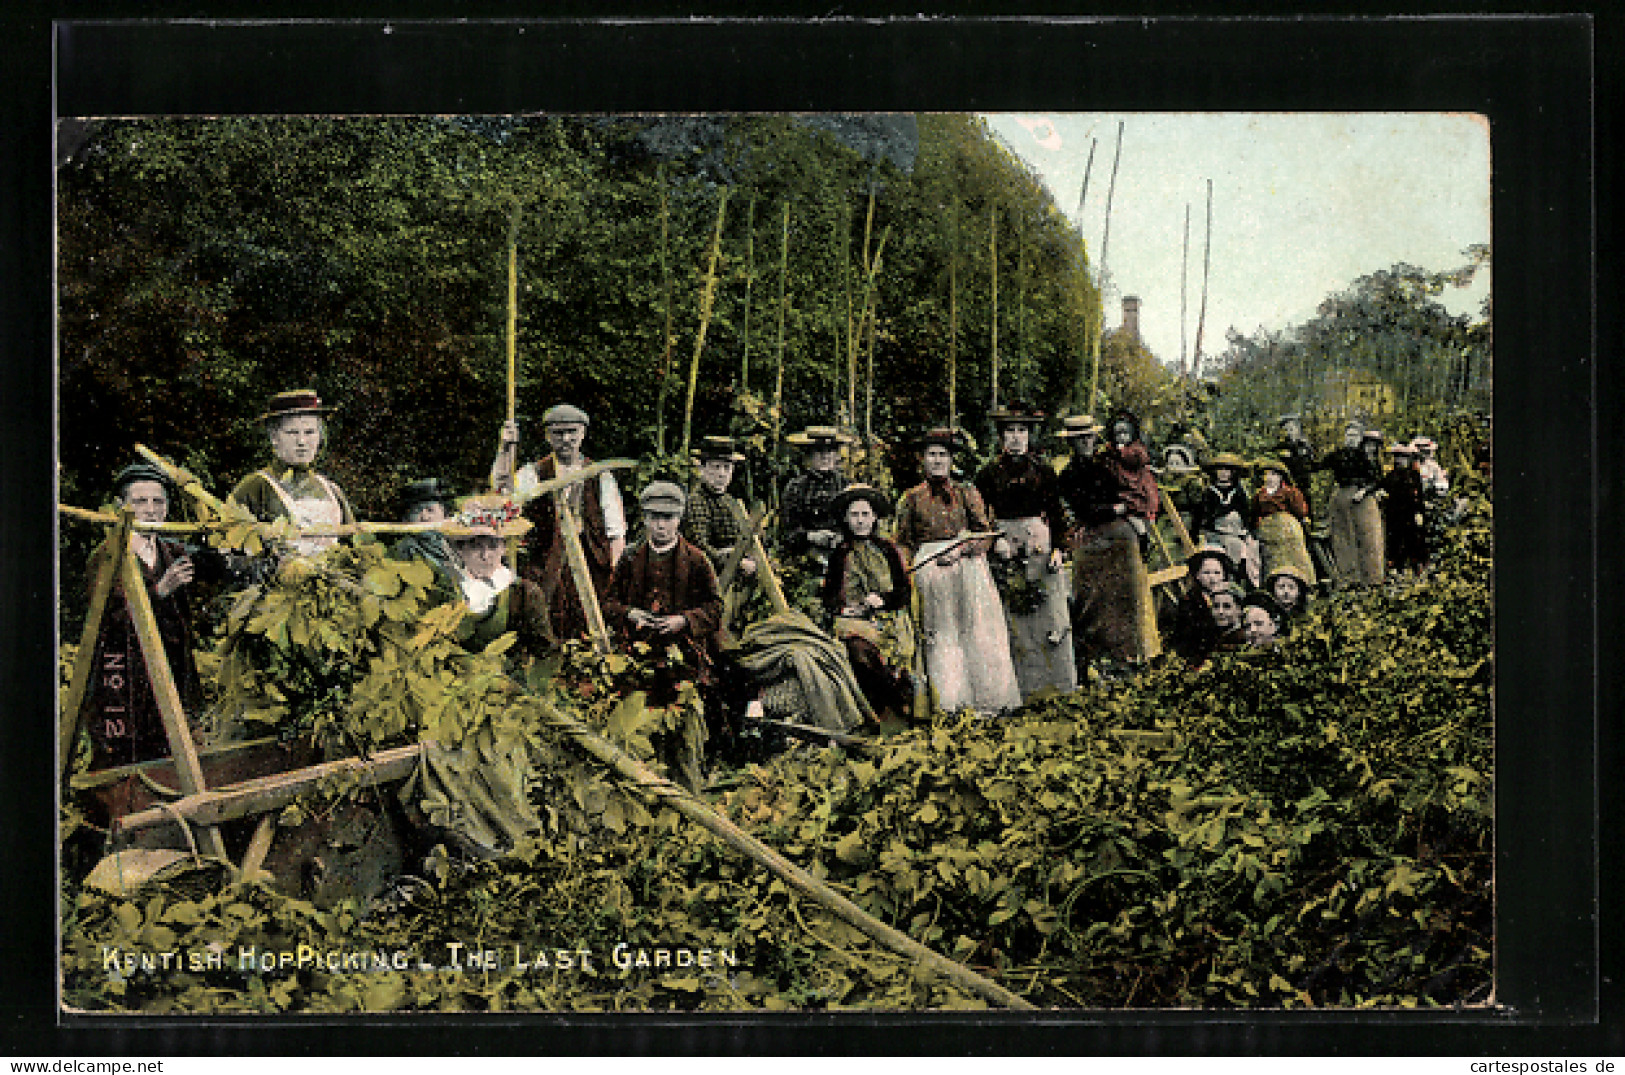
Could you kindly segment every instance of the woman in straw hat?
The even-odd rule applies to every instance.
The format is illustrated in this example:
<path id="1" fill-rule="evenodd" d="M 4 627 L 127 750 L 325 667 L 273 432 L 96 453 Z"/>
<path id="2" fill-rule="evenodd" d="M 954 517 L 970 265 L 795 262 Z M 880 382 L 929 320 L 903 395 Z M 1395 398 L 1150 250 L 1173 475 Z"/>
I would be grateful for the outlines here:
<path id="1" fill-rule="evenodd" d="M 967 707 L 988 714 L 1020 707 L 1021 696 L 1011 658 L 1009 636 L 999 596 L 986 560 L 987 539 L 964 540 L 962 534 L 989 532 L 993 521 L 977 488 L 952 480 L 953 452 L 964 445 L 961 432 L 939 427 L 923 437 L 921 461 L 926 480 L 905 492 L 898 507 L 896 541 L 912 554 L 921 605 L 921 628 L 927 673 L 939 706 L 948 713 Z M 1001 551 L 1008 556 L 1009 543 L 1000 536 Z"/>
<path id="2" fill-rule="evenodd" d="M 243 506 L 264 522 L 286 517 L 299 527 L 333 526 L 355 522 L 354 512 L 339 486 L 312 466 L 325 443 L 325 425 L 322 415 L 333 408 L 324 406 L 314 389 L 301 389 L 275 394 L 260 417 L 276 461 L 242 480 L 229 496 L 229 502 Z M 300 555 L 313 556 L 336 543 L 335 536 L 296 537 L 290 544 Z"/>
<path id="3" fill-rule="evenodd" d="M 1300 617 L 1306 613 L 1314 582 L 1313 577 L 1296 565 L 1289 563 L 1282 563 L 1265 578 L 1263 589 L 1274 598 L 1289 620 Z"/>
<path id="4" fill-rule="evenodd" d="M 1055 471 L 1031 452 L 1032 434 L 1044 416 L 1028 407 L 1015 405 L 991 415 L 1000 432 L 1001 453 L 977 475 L 976 485 L 1011 545 L 1014 571 L 1022 588 L 1005 596 L 1013 660 L 1024 699 L 1047 687 L 1063 693 L 1075 690 L 1077 683 L 1061 545 L 1066 530 Z"/>
<path id="5" fill-rule="evenodd" d="M 913 589 L 898 546 L 877 534 L 878 520 L 894 513 L 891 500 L 884 492 L 866 484 L 853 483 L 833 499 L 828 508 L 841 522 L 842 541 L 832 553 L 822 592 L 823 603 L 832 620 L 832 633 L 843 643 L 857 683 L 876 712 L 908 719 L 915 695 L 914 673 L 919 642 L 910 611 Z"/>
<path id="6" fill-rule="evenodd" d="M 500 493 L 463 498 L 443 531 L 456 556 L 458 592 L 468 611 L 459 628 L 458 639 L 467 649 L 478 652 L 510 630 L 518 633 L 516 645 L 509 651 L 510 663 L 521 665 L 548 652 L 557 646 L 546 599 L 540 588 L 528 579 L 518 578 L 505 562 L 506 542 L 530 531 L 531 523 L 522 517 L 519 506 Z"/>
<path id="7" fill-rule="evenodd" d="M 1328 517 L 1333 557 L 1334 583 L 1340 588 L 1381 584 L 1384 577 L 1383 523 L 1377 501 L 1372 498 L 1382 475 L 1378 464 L 1362 447 L 1365 430 L 1360 421 L 1351 421 L 1345 428 L 1343 446 L 1329 453 L 1317 468 L 1331 471 L 1335 488 L 1329 502 Z"/>
<path id="8" fill-rule="evenodd" d="M 1232 452 L 1221 452 L 1212 457 L 1204 466 L 1210 476 L 1195 513 L 1195 530 L 1201 543 L 1224 548 L 1237 568 L 1239 577 L 1249 585 L 1256 585 L 1259 577 L 1257 541 L 1250 528 L 1253 512 L 1252 503 L 1240 479 L 1248 466 L 1245 460 Z"/>
<path id="9" fill-rule="evenodd" d="M 1117 669 L 1146 662 L 1162 651 L 1147 570 L 1116 473 L 1096 451 L 1102 427 L 1087 415 L 1068 417 L 1058 435 L 1072 442 L 1072 454 L 1058 478 L 1059 496 L 1071 516 L 1070 542 L 1073 554 L 1073 597 L 1072 620 L 1077 664 L 1080 674 L 1090 660 L 1100 660 Z"/>
<path id="10" fill-rule="evenodd" d="M 787 483 L 783 491 L 781 510 L 781 535 L 785 553 L 796 556 L 812 553 L 820 558 L 820 567 L 840 539 L 838 520 L 831 517 L 828 506 L 847 484 L 839 466 L 841 445 L 852 443 L 853 438 L 833 426 L 814 425 L 786 437 L 787 443 L 804 449 L 804 471 Z"/>
<path id="11" fill-rule="evenodd" d="M 1261 484 L 1254 499 L 1254 517 L 1260 552 L 1260 575 L 1267 578 L 1283 564 L 1290 563 L 1312 578 L 1313 568 L 1305 538 L 1304 525 L 1308 517 L 1308 505 L 1302 492 L 1291 483 L 1288 462 L 1278 458 L 1266 458 L 1258 464 L 1262 475 Z"/>

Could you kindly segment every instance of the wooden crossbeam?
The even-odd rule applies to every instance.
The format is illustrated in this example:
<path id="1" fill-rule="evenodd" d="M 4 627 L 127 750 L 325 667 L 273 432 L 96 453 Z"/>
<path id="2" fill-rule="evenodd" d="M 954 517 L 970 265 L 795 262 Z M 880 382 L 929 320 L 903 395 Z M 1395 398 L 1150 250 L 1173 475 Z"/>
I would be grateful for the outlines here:
<path id="1" fill-rule="evenodd" d="M 1149 583 L 1152 588 L 1165 585 L 1183 580 L 1188 576 L 1189 570 L 1185 564 L 1178 564 L 1149 574 Z"/>
<path id="2" fill-rule="evenodd" d="M 124 511 L 112 520 L 118 527 L 105 538 L 102 548 L 105 552 L 92 583 L 89 608 L 75 658 L 74 669 L 59 717 L 59 777 L 66 774 L 72 760 L 93 667 L 96 644 L 109 600 L 113 590 L 121 558 L 128 557 L 129 540 L 133 514 Z"/>
<path id="3" fill-rule="evenodd" d="M 168 660 L 163 641 L 136 556 L 126 546 L 120 568 L 120 584 L 136 631 L 151 687 L 158 706 L 181 790 L 188 795 L 206 791 L 206 785 L 190 728 Z M 224 844 L 217 829 L 206 825 L 200 832 L 203 845 L 212 854 L 225 858 Z"/>
<path id="4" fill-rule="evenodd" d="M 368 759 L 348 758 L 190 794 L 172 803 L 128 815 L 119 823 L 125 831 L 138 831 L 174 821 L 178 816 L 196 824 L 213 826 L 239 817 L 264 814 L 282 808 L 326 781 L 338 778 L 359 776 L 367 787 L 403 779 L 413 772 L 422 749 L 419 743 L 380 752 Z"/>

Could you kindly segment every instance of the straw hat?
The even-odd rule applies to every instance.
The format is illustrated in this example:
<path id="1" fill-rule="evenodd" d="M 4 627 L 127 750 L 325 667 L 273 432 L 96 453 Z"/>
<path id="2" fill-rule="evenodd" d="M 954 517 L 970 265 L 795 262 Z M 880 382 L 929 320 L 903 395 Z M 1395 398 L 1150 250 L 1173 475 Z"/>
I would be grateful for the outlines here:
<path id="1" fill-rule="evenodd" d="M 1186 475 L 1199 472 L 1200 468 L 1195 463 L 1195 453 L 1189 446 L 1182 444 L 1171 444 L 1164 449 L 1164 465 L 1161 469 L 1152 468 L 1155 472 L 1176 475 Z"/>
<path id="2" fill-rule="evenodd" d="M 1389 446 L 1387 449 L 1388 453 L 1394 455 L 1413 456 L 1419 454 L 1419 450 L 1412 444 L 1404 442 L 1399 442 Z"/>
<path id="3" fill-rule="evenodd" d="M 1213 456 L 1204 465 L 1204 469 L 1211 470 L 1222 468 L 1227 468 L 1238 471 L 1246 471 L 1251 469 L 1251 465 L 1238 454 L 1231 452 L 1222 452 Z"/>
<path id="4" fill-rule="evenodd" d="M 462 498 L 457 504 L 457 510 L 441 532 L 453 540 L 487 536 L 505 539 L 523 536 L 532 528 L 532 523 L 521 515 L 521 507 L 503 494 L 481 494 Z"/>
<path id="5" fill-rule="evenodd" d="M 968 435 L 962 430 L 952 427 L 934 427 L 923 434 L 919 441 L 918 447 L 922 450 L 935 446 L 943 447 L 953 452 L 971 447 Z"/>
<path id="6" fill-rule="evenodd" d="M 1291 475 L 1290 470 L 1286 463 L 1279 458 L 1266 456 L 1258 460 L 1254 465 L 1254 469 L 1261 474 L 1267 471 L 1273 471 L 1278 473 L 1285 479 L 1290 480 Z"/>
<path id="7" fill-rule="evenodd" d="M 702 438 L 700 446 L 692 451 L 693 458 L 700 463 L 710 460 L 723 460 L 737 463 L 746 461 L 746 456 L 737 451 L 735 439 L 728 436 L 707 436 Z"/>
<path id="8" fill-rule="evenodd" d="M 1098 435 L 1104 431 L 1104 427 L 1100 424 L 1090 415 L 1077 415 L 1064 419 L 1062 428 L 1056 435 L 1062 438 L 1069 438 L 1092 434 Z"/>
<path id="9" fill-rule="evenodd" d="M 1438 447 L 1437 442 L 1426 436 L 1419 435 L 1411 441 L 1412 446 L 1416 448 L 1420 451 L 1425 450 L 1434 450 Z"/>
<path id="10" fill-rule="evenodd" d="M 801 447 L 815 449 L 824 449 L 833 448 L 843 444 L 851 444 L 855 442 L 855 438 L 843 432 L 834 425 L 809 425 L 804 430 L 786 436 L 786 443 Z"/>
<path id="11" fill-rule="evenodd" d="M 312 389 L 299 389 L 278 393 L 270 398 L 266 411 L 260 416 L 259 421 L 264 422 L 292 415 L 313 413 L 318 414 L 331 411 L 336 408 L 323 405 L 317 393 Z"/>
<path id="12" fill-rule="evenodd" d="M 888 517 L 893 513 L 894 507 L 892 500 L 884 491 L 865 483 L 857 482 L 848 485 L 829 502 L 826 509 L 829 515 L 839 521 L 853 503 L 861 500 L 869 503 L 878 517 Z"/>
<path id="13" fill-rule="evenodd" d="M 1014 425 L 1019 424 L 1033 426 L 1040 424 L 1046 415 L 1026 402 L 1013 402 L 1007 406 L 998 408 L 989 414 L 990 420 L 997 426 Z"/>

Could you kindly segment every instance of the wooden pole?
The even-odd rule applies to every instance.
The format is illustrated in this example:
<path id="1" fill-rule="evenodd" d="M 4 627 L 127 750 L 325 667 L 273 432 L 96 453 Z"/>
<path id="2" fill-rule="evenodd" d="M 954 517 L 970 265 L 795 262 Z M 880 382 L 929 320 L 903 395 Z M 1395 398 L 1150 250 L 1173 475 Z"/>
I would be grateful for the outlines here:
<path id="1" fill-rule="evenodd" d="M 679 455 L 686 458 L 690 449 L 693 406 L 696 392 L 699 364 L 713 307 L 718 282 L 717 267 L 729 190 L 723 187 L 719 201 L 717 217 L 701 301 L 700 321 L 687 384 L 682 440 Z"/>
<path id="2" fill-rule="evenodd" d="M 669 260 L 669 198 L 664 177 L 664 164 L 659 168 L 660 200 L 660 262 L 662 278 L 664 317 L 663 346 L 660 386 L 657 399 L 657 416 L 656 438 L 657 454 L 665 455 L 665 407 L 669 391 L 672 369 L 674 340 L 673 331 L 672 282 Z"/>
<path id="3" fill-rule="evenodd" d="M 725 594 L 733 582 L 742 561 L 752 550 L 751 538 L 759 532 L 767 507 L 765 503 L 758 503 L 751 513 L 745 524 L 749 529 L 738 542 L 726 560 L 718 578 L 718 591 Z"/>
<path id="4" fill-rule="evenodd" d="M 991 203 L 989 207 L 990 213 L 990 227 L 991 305 L 991 393 L 990 410 L 998 410 L 999 401 L 998 306 L 997 210 L 997 203 Z"/>
<path id="5" fill-rule="evenodd" d="M 553 494 L 559 532 L 563 540 L 566 558 L 588 628 L 590 640 L 598 654 L 606 655 L 612 651 L 611 643 L 579 534 L 579 524 L 563 490 L 557 490 Z"/>
<path id="6" fill-rule="evenodd" d="M 1090 178 L 1092 171 L 1092 165 L 1097 145 L 1097 139 L 1091 137 L 1091 143 L 1086 165 L 1085 174 L 1080 193 L 1078 208 L 1080 235 L 1082 230 L 1082 217 L 1085 207 Z"/>
<path id="7" fill-rule="evenodd" d="M 1109 230 L 1123 138 L 1124 122 L 1120 120 L 1106 205 L 1100 258 L 1097 276 L 1097 290 L 1103 306 L 1091 337 L 1091 371 L 1086 410 L 1093 412 L 1098 392 L 1100 355 L 1107 281 L 1107 261 L 1109 241 Z"/>
<path id="8" fill-rule="evenodd" d="M 172 463 L 162 456 L 138 442 L 134 447 L 137 453 L 164 472 L 177 486 L 190 495 L 199 503 L 207 507 L 220 516 L 227 514 L 224 503 L 206 490 L 191 472 Z"/>
<path id="9" fill-rule="evenodd" d="M 1098 319 L 1091 320 L 1088 312 L 1086 287 L 1088 278 L 1086 245 L 1083 241 L 1083 218 L 1097 140 L 1091 137 L 1091 144 L 1078 205 L 1078 222 L 1077 229 L 1085 261 L 1084 282 L 1084 294 L 1080 297 L 1083 304 L 1083 340 L 1078 352 L 1079 360 L 1077 375 L 1072 392 L 1073 399 L 1082 411 L 1088 411 L 1092 402 L 1079 400 L 1078 395 L 1084 383 L 1093 350 L 1092 345 L 1095 332 L 1095 323 Z"/>
<path id="10" fill-rule="evenodd" d="M 507 243 L 508 250 L 507 304 L 505 343 L 507 379 L 506 415 L 509 422 L 516 421 L 516 396 L 517 374 L 516 340 L 517 328 L 517 240 L 520 218 L 519 206 L 515 205 L 510 218 Z"/>
<path id="11" fill-rule="evenodd" d="M 1207 179 L 1206 235 L 1204 246 L 1204 271 L 1198 323 L 1192 362 L 1192 379 L 1200 376 L 1205 319 L 1208 291 L 1211 245 L 1212 203 L 1212 179 Z"/>
<path id="12" fill-rule="evenodd" d="M 1182 517 L 1173 503 L 1167 490 L 1159 486 L 1159 496 L 1164 514 L 1168 517 L 1174 528 L 1182 549 L 1187 558 L 1196 551 L 1196 547 L 1185 525 Z"/>
<path id="13" fill-rule="evenodd" d="M 115 520 L 117 528 L 106 537 L 101 547 L 102 555 L 91 588 L 89 607 L 75 657 L 74 668 L 59 717 L 59 775 L 65 775 L 73 759 L 75 745 L 93 671 L 95 648 L 122 557 L 127 555 L 133 515 L 124 509 Z"/>
<path id="14" fill-rule="evenodd" d="M 948 423 L 950 428 L 957 428 L 957 281 L 958 249 L 958 207 L 956 203 L 950 211 L 949 294 L 949 344 L 948 367 Z"/>
<path id="15" fill-rule="evenodd" d="M 854 429 L 857 423 L 857 360 L 860 349 L 867 309 L 869 274 L 869 251 L 875 206 L 875 191 L 871 188 L 868 201 L 863 242 L 860 254 L 862 268 L 865 275 L 865 292 L 857 323 L 853 323 L 853 312 L 849 269 L 846 273 L 848 283 L 847 292 L 847 423 Z"/>
<path id="16" fill-rule="evenodd" d="M 1001 1006 L 1025 1010 L 1034 1009 L 1032 1003 L 879 921 L 702 802 L 691 793 L 656 773 L 575 719 L 544 703 L 543 722 L 561 733 L 590 756 L 608 766 L 649 799 L 669 807 L 701 826 L 728 846 L 778 877 L 797 893 L 813 901 L 888 949 L 922 964 L 959 987 Z"/>
<path id="17" fill-rule="evenodd" d="M 1180 376 L 1183 380 L 1188 374 L 1187 331 L 1187 277 L 1189 242 L 1190 207 L 1187 202 L 1185 209 L 1182 255 L 1181 280 L 1181 333 Z"/>
<path id="18" fill-rule="evenodd" d="M 745 530 L 752 550 L 751 555 L 757 560 L 758 566 L 757 578 L 767 595 L 770 603 L 775 612 L 783 613 L 790 610 L 790 606 L 772 566 L 761 538 L 759 527 Z M 735 502 L 732 508 L 737 523 L 743 528 L 750 528 L 750 521 L 739 504 Z"/>
<path id="19" fill-rule="evenodd" d="M 781 260 L 775 383 L 772 406 L 772 427 L 770 455 L 776 456 L 782 428 L 782 408 L 783 398 L 785 334 L 787 311 L 788 240 L 790 214 L 790 206 L 787 199 L 783 207 L 781 234 Z M 776 495 L 776 483 L 773 487 Z"/>
<path id="20" fill-rule="evenodd" d="M 188 721 L 172 674 L 160 629 L 155 617 L 142 573 L 134 553 L 126 546 L 122 554 L 119 581 L 132 622 L 136 630 L 150 685 L 157 703 L 173 761 L 178 783 L 184 794 L 195 794 L 207 789 Z M 213 855 L 225 858 L 225 848 L 218 830 L 206 825 L 200 833 L 202 845 Z"/>
<path id="21" fill-rule="evenodd" d="M 239 875 L 245 880 L 250 879 L 260 870 L 272 844 L 277 824 L 277 817 L 270 812 L 261 815 L 239 869 Z"/>
<path id="22" fill-rule="evenodd" d="M 754 256 L 754 212 L 758 196 L 753 192 L 747 209 L 746 262 L 743 328 L 743 341 L 740 380 L 740 391 L 748 391 L 749 383 L 750 330 L 751 301 L 752 287 L 755 273 Z"/>
<path id="23" fill-rule="evenodd" d="M 882 262 L 884 248 L 889 235 L 889 226 L 883 230 L 872 259 L 866 259 L 865 270 L 866 274 L 860 330 L 867 325 L 867 356 L 865 410 L 865 440 L 872 439 L 873 366 L 877 298 L 876 281 Z M 857 420 L 854 414 L 854 427 Z"/>

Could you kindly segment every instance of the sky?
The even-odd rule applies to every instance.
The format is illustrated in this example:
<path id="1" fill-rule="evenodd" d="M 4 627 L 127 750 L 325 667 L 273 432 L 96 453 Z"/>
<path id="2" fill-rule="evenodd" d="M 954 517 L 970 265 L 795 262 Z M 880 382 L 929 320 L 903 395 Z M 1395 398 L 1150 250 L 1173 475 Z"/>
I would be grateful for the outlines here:
<path id="1" fill-rule="evenodd" d="M 1186 210 L 1189 205 L 1189 258 L 1186 272 L 1185 351 L 1193 353 L 1201 294 L 1207 180 L 1212 179 L 1212 241 L 1203 355 L 1222 353 L 1227 329 L 1278 331 L 1312 318 L 1320 301 L 1363 275 L 1403 262 L 1438 271 L 1465 265 L 1464 248 L 1490 241 L 1490 151 L 1487 122 L 1475 115 L 1439 113 L 1033 113 L 985 116 L 992 130 L 1042 177 L 1062 211 L 1082 228 L 1094 269 L 1100 266 L 1105 212 L 1119 121 L 1123 124 L 1122 148 L 1105 251 L 1107 329 L 1119 325 L 1124 294 L 1141 298 L 1141 336 L 1159 359 L 1176 366 L 1181 354 L 1181 269 Z M 1448 288 L 1440 298 L 1452 312 L 1477 314 L 1490 282 L 1482 271 L 1469 289 Z M 1096 145 L 1083 212 L 1078 211 L 1092 139 Z"/>

